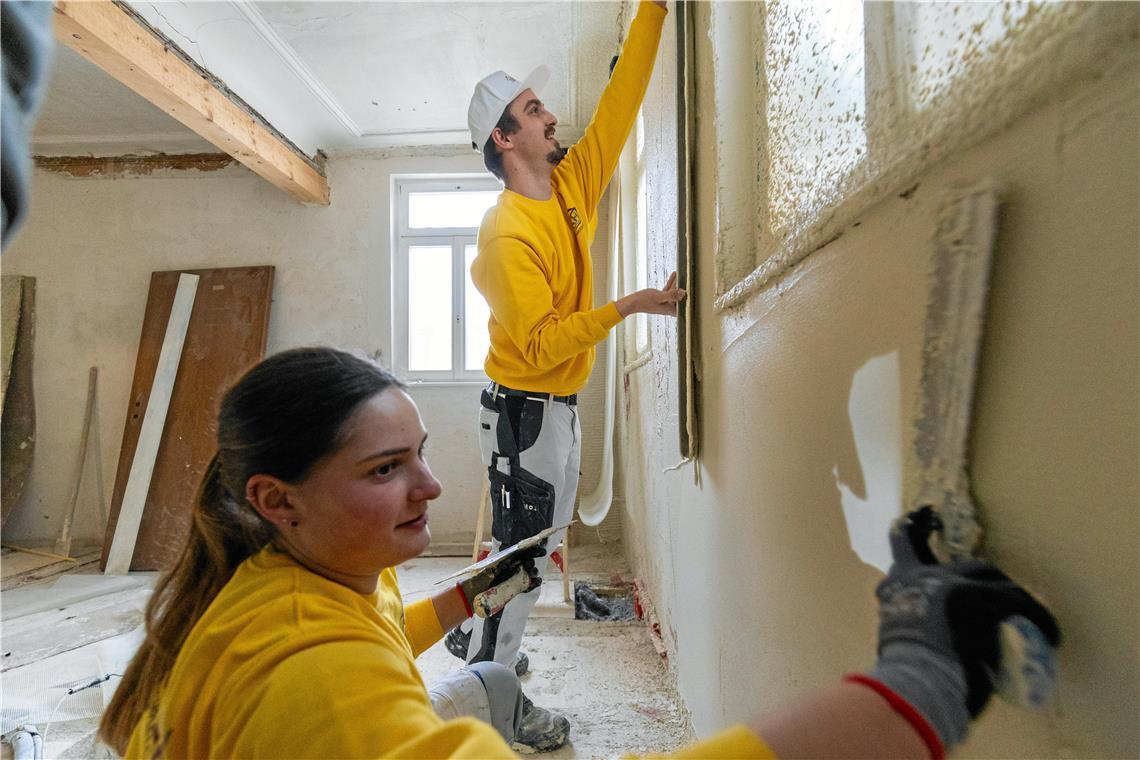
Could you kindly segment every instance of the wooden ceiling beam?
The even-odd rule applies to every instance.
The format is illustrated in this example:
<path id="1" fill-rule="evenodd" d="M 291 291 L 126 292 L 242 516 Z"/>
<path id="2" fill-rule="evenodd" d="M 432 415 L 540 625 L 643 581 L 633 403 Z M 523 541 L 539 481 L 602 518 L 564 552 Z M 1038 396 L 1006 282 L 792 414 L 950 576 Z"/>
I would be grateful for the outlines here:
<path id="1" fill-rule="evenodd" d="M 329 205 L 329 187 L 322 168 L 300 151 L 224 85 L 129 8 L 109 0 L 81 2 L 61 0 L 55 4 L 55 37 L 60 41 L 262 177 L 301 202 Z"/>

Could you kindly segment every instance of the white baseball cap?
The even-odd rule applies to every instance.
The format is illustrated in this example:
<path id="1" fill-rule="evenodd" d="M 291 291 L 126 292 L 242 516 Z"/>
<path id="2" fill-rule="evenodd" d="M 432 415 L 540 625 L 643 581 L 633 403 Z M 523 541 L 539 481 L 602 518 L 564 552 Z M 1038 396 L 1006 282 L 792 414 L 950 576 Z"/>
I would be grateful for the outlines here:
<path id="1" fill-rule="evenodd" d="M 521 82 L 502 71 L 496 71 L 482 79 L 476 86 L 470 102 L 468 113 L 468 124 L 472 141 L 476 149 L 481 152 L 503 113 L 517 96 L 525 90 L 530 89 L 536 92 L 546 84 L 549 78 L 549 69 L 543 64 L 535 69 Z"/>

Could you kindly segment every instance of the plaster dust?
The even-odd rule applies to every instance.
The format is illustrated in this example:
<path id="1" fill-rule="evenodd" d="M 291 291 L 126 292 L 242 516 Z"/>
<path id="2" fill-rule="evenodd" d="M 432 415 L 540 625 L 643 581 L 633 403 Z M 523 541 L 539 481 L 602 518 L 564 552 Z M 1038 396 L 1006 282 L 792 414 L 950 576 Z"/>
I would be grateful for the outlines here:
<path id="1" fill-rule="evenodd" d="M 563 712 L 571 721 L 571 742 L 559 751 L 540 755 L 545 758 L 601 758 L 636 753 L 673 751 L 693 740 L 687 712 L 676 691 L 666 665 L 656 651 L 649 630 L 641 620 L 625 623 L 574 620 L 574 605 L 563 601 L 561 579 L 556 568 L 548 573 L 539 602 L 528 623 L 523 646 L 530 659 L 530 672 L 522 677 L 523 690 L 536 704 Z M 609 544 L 576 547 L 572 556 L 572 580 L 608 584 L 616 578 L 632 579 L 619 546 Z M 398 576 L 407 601 L 439 591 L 434 582 L 467 564 L 465 557 L 420 558 L 402 566 Z M 463 664 L 447 652 L 441 641 L 416 660 L 427 684 Z"/>

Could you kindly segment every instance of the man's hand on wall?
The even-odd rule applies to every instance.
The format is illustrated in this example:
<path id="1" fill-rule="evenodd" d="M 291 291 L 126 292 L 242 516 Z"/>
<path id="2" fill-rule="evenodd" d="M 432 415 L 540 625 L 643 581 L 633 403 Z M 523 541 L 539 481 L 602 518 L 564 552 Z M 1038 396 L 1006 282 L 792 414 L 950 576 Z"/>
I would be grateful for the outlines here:
<path id="1" fill-rule="evenodd" d="M 628 295 L 615 302 L 618 311 L 624 318 L 636 313 L 657 314 L 676 317 L 677 313 L 677 304 L 686 297 L 686 291 L 676 286 L 677 273 L 673 271 L 663 289 L 647 288 Z"/>

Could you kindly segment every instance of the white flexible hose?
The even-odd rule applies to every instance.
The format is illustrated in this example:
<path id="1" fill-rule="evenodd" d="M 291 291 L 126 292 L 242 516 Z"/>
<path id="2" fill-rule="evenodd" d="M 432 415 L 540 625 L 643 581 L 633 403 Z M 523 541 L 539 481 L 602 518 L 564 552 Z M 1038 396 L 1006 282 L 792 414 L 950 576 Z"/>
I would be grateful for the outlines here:
<path id="1" fill-rule="evenodd" d="M 591 493 L 582 497 L 578 507 L 578 516 L 583 524 L 591 527 L 599 525 L 606 517 L 612 503 L 613 491 L 613 440 L 616 392 L 618 344 L 615 327 L 606 338 L 605 392 L 604 415 L 602 430 L 603 442 L 601 470 L 596 486 Z M 620 260 L 622 228 L 620 199 L 621 195 L 621 169 L 614 174 L 610 187 L 610 222 L 612 230 L 609 270 L 607 274 L 607 296 L 610 301 L 616 300 L 618 275 Z"/>

